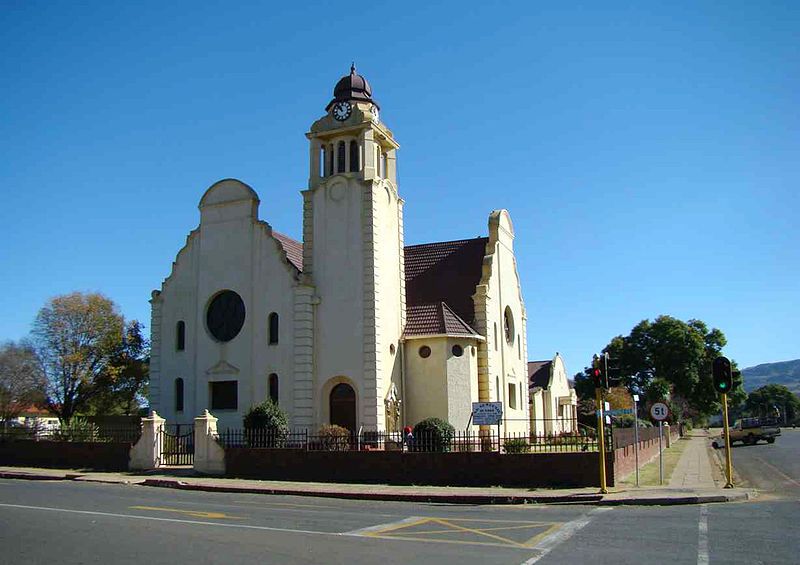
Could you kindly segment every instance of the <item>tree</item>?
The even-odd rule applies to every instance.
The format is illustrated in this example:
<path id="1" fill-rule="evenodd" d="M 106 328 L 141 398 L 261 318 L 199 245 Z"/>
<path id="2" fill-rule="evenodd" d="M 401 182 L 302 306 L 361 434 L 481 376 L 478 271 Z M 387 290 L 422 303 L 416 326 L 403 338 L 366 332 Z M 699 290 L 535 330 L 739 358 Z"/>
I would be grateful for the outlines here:
<path id="1" fill-rule="evenodd" d="M 63 423 L 68 424 L 73 415 L 87 408 L 91 399 L 100 393 L 109 381 L 113 381 L 116 368 L 114 363 L 124 345 L 124 320 L 112 301 L 99 293 L 86 294 L 76 292 L 52 298 L 39 312 L 34 322 L 32 335 L 38 355 L 41 360 L 46 380 L 46 405 Z"/>
<path id="2" fill-rule="evenodd" d="M 40 363 L 34 349 L 30 343 L 24 341 L 19 343 L 9 342 L 0 345 L 0 421 L 6 423 L 10 420 L 16 418 L 23 410 L 31 405 L 42 402 L 43 398 L 44 381 Z"/>
<path id="3" fill-rule="evenodd" d="M 682 321 L 669 316 L 661 315 L 653 321 L 643 320 L 633 328 L 628 336 L 615 336 L 603 350 L 612 358 L 618 360 L 623 385 L 631 391 L 642 395 L 650 400 L 667 400 L 674 397 L 676 407 L 681 405 L 681 411 L 690 416 L 699 416 L 716 412 L 719 408 L 719 399 L 711 384 L 711 366 L 714 358 L 718 356 L 726 343 L 725 335 L 716 328 L 709 329 L 705 323 L 699 320 Z M 740 403 L 746 398 L 742 387 L 738 386 L 728 396 L 732 406 Z"/>
<path id="4" fill-rule="evenodd" d="M 134 320 L 126 324 L 121 346 L 113 354 L 107 371 L 100 375 L 96 384 L 96 393 L 88 402 L 87 413 L 96 414 L 136 414 L 144 401 L 149 374 L 149 342 L 143 337 L 141 324 Z"/>
<path id="5" fill-rule="evenodd" d="M 789 424 L 794 422 L 800 414 L 800 399 L 785 386 L 778 384 L 769 384 L 752 391 L 748 396 L 745 405 L 748 411 L 753 415 L 765 417 L 780 415 L 781 420 L 785 423 Z"/>

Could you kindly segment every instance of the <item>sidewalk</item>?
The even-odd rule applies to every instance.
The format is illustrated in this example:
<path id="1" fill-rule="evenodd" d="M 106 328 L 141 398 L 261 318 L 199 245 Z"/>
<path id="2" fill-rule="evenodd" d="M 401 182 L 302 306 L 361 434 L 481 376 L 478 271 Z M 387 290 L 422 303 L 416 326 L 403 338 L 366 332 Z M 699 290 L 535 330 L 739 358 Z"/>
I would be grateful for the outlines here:
<path id="1" fill-rule="evenodd" d="M 109 472 L 11 467 L 0 467 L 0 479 L 57 480 L 133 485 L 190 490 L 307 496 L 354 499 L 467 504 L 540 504 L 569 503 L 603 505 L 665 505 L 744 501 L 754 496 L 755 492 L 748 489 L 722 489 L 714 484 L 705 431 L 699 431 L 690 439 L 666 487 L 624 487 L 610 488 L 608 494 L 600 494 L 598 488 L 554 489 L 534 489 L 491 487 L 454 487 L 321 483 L 315 483 L 219 478 L 195 475 L 190 468 L 164 468 L 147 473 Z"/>

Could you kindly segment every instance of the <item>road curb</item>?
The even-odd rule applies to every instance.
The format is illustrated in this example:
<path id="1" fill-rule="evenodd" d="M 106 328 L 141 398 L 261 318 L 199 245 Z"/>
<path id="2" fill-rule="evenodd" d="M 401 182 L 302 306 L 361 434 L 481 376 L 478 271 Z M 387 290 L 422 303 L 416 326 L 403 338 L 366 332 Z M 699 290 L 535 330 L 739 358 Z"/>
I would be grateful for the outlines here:
<path id="1" fill-rule="evenodd" d="M 105 484 L 128 485 L 194 491 L 333 498 L 340 499 L 432 503 L 487 505 L 562 504 L 578 504 L 604 506 L 653 506 L 690 505 L 747 501 L 756 496 L 754 492 L 740 492 L 703 495 L 662 496 L 615 498 L 600 494 L 539 495 L 424 493 L 353 492 L 329 490 L 319 491 L 264 487 L 246 487 L 226 485 L 200 484 L 173 479 L 149 478 L 143 480 L 107 479 L 73 473 L 41 474 L 1 471 L 0 479 L 9 479 L 51 481 L 70 481 Z"/>
<path id="2" fill-rule="evenodd" d="M 602 495 L 525 496 L 515 495 L 494 495 L 419 493 L 348 492 L 342 491 L 314 491 L 291 489 L 261 487 L 257 488 L 188 483 L 183 481 L 164 479 L 147 479 L 137 484 L 144 486 L 199 491 L 275 495 L 316 497 L 363 500 L 443 503 L 458 504 L 504 504 L 508 505 L 531 504 L 579 503 L 592 504 L 600 500 Z"/>

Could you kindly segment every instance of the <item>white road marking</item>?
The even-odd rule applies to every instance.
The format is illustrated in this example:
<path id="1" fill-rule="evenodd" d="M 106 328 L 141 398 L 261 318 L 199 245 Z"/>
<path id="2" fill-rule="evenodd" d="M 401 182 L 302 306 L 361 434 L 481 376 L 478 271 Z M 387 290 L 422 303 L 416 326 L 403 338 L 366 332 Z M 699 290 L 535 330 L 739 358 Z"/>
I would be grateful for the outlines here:
<path id="1" fill-rule="evenodd" d="M 389 529 L 397 529 L 402 527 L 407 524 L 417 522 L 423 518 L 420 517 L 413 516 L 411 517 L 397 521 L 363 528 L 347 532 L 342 535 L 355 536 L 363 536 L 378 531 Z"/>
<path id="2" fill-rule="evenodd" d="M 705 504 L 700 507 L 700 514 L 698 528 L 698 557 L 697 561 L 698 565 L 708 565 L 709 561 L 708 544 L 708 508 Z"/>
<path id="3" fill-rule="evenodd" d="M 337 532 L 328 532 L 261 526 L 203 521 L 187 520 L 168 518 L 103 512 L 32 506 L 0 503 L 0 507 L 25 509 L 80 514 L 111 517 L 140 520 L 166 522 L 207 526 L 223 527 L 267 531 L 304 534 L 310 534 L 330 536 L 341 536 L 345 534 Z"/>
<path id="4" fill-rule="evenodd" d="M 539 553 L 521 564 L 523 565 L 531 565 L 537 562 L 557 546 L 569 539 L 589 523 L 596 514 L 602 513 L 614 509 L 609 507 L 599 507 L 590 511 L 586 514 L 565 524 L 557 530 L 544 538 L 531 548 Z"/>

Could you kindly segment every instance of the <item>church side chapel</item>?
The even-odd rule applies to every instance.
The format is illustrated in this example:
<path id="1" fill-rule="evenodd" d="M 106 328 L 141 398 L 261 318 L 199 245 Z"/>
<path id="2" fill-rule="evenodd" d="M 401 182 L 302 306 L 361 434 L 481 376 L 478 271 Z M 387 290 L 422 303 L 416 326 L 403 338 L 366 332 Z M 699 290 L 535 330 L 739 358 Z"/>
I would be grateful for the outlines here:
<path id="1" fill-rule="evenodd" d="M 199 201 L 200 223 L 188 236 L 160 289 L 152 292 L 150 406 L 170 423 L 189 424 L 206 409 L 219 419 L 220 429 L 241 427 L 243 416 L 251 406 L 272 398 L 288 414 L 291 428 L 315 429 L 324 424 L 336 424 L 354 430 L 395 432 L 431 416 L 448 421 L 458 430 L 478 431 L 471 421 L 471 402 L 503 402 L 502 434 L 529 432 L 526 315 L 513 247 L 514 228 L 507 210 L 490 212 L 487 237 L 404 246 L 403 202 L 395 175 L 399 144 L 380 118 L 380 108 L 366 79 L 354 68 L 337 83 L 323 116 L 309 127 L 309 186 L 303 192 L 302 242 L 275 231 L 258 216 L 260 199 L 253 189 L 239 180 L 227 179 L 211 185 Z"/>

